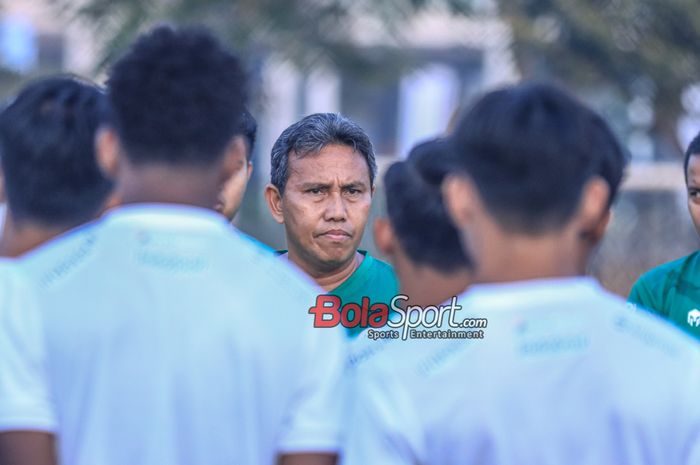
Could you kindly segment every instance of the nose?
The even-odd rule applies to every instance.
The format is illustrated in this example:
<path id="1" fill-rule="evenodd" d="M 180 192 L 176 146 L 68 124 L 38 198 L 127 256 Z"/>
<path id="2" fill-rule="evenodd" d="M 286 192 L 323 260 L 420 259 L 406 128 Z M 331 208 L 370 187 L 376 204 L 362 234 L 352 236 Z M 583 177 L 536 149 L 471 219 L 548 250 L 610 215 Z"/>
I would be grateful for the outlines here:
<path id="1" fill-rule="evenodd" d="M 324 219 L 327 221 L 345 221 L 347 218 L 347 209 L 344 200 L 342 196 L 339 192 L 333 192 L 328 198 L 324 215 Z"/>

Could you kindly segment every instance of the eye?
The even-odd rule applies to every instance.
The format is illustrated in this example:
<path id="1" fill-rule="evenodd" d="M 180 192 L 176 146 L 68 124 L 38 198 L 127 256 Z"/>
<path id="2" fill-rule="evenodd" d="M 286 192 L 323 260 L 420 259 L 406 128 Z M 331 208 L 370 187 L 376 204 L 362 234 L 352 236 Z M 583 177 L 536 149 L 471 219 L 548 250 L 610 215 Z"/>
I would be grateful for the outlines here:
<path id="1" fill-rule="evenodd" d="M 350 187 L 346 189 L 346 192 L 351 195 L 356 195 L 361 193 L 361 190 L 359 189 Z"/>
<path id="2" fill-rule="evenodd" d="M 699 195 L 700 191 L 699 189 L 691 188 L 692 189 L 688 189 L 688 196 L 693 199 L 698 198 L 698 193 Z"/>
<path id="3" fill-rule="evenodd" d="M 314 195 L 321 195 L 324 191 L 324 189 L 319 187 L 320 188 L 313 188 L 307 189 L 307 191 L 306 192 L 311 194 Z"/>

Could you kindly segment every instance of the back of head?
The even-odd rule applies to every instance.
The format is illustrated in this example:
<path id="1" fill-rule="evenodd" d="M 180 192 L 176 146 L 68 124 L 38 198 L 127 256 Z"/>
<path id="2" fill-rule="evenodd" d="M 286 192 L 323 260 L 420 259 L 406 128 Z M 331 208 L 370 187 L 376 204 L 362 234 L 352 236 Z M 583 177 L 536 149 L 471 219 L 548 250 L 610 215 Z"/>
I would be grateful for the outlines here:
<path id="1" fill-rule="evenodd" d="M 594 176 L 599 176 L 609 185 L 611 204 L 622 180 L 627 157 L 611 130 L 601 117 L 563 91 L 549 85 L 537 84 L 522 84 L 485 94 L 463 117 L 452 135 L 452 151 L 456 166 L 467 172 L 479 191 L 485 206 L 503 228 L 512 232 L 528 234 L 538 234 L 563 227 L 575 213 L 584 185 Z"/>
<path id="2" fill-rule="evenodd" d="M 104 178 L 97 165 L 94 146 L 96 132 L 106 113 L 106 99 L 103 92 L 92 84 L 70 77 L 53 77 L 36 81 L 26 86 L 0 115 L 0 147 L 9 211 L 16 223 L 29 222 L 52 228 L 70 228 L 90 220 L 97 216 L 111 190 L 111 182 Z"/>
<path id="3" fill-rule="evenodd" d="M 403 249 L 413 263 L 420 265 L 424 265 L 445 273 L 449 273 L 468 268 L 470 263 L 462 248 L 457 230 L 451 222 L 442 200 L 441 183 L 447 171 L 447 143 L 439 138 L 418 145 L 412 149 L 407 161 L 395 163 L 387 171 L 384 178 L 389 219 Z"/>
<path id="4" fill-rule="evenodd" d="M 254 150 L 257 137 L 257 122 L 247 109 L 245 109 L 242 114 L 239 126 L 239 131 L 245 139 L 247 146 L 247 150 L 246 152 L 248 161 L 250 161 Z"/>
<path id="5" fill-rule="evenodd" d="M 166 26 L 161 26 L 140 37 L 126 54 L 113 65 L 108 82 L 108 92 L 113 114 L 113 121 L 126 156 L 134 165 L 158 163 L 177 165 L 207 165 L 219 160 L 232 137 L 242 132 L 240 127 L 245 101 L 245 76 L 239 60 L 229 52 L 208 32 L 198 29 L 176 29 Z"/>

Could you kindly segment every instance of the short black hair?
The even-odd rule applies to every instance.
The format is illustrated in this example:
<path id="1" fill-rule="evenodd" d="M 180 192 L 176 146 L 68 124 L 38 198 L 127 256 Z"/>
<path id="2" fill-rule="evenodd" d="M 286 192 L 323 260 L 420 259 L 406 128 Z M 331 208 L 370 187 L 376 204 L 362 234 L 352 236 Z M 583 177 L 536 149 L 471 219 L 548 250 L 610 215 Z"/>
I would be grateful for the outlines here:
<path id="1" fill-rule="evenodd" d="M 98 128 L 106 116 L 106 98 L 103 91 L 91 83 L 69 76 L 56 76 L 35 81 L 23 88 L 16 97 L 0 114 L 0 155 L 4 176 L 9 211 L 17 222 L 29 221 L 50 227 L 74 227 L 96 217 L 112 189 L 112 183 L 100 173 L 95 154 L 95 137 Z"/>
<path id="2" fill-rule="evenodd" d="M 688 172 L 687 174 L 689 162 L 691 156 L 696 156 L 700 155 L 700 133 L 698 133 L 690 143 L 685 153 L 684 158 L 684 175 L 687 184 L 688 178 Z"/>
<path id="3" fill-rule="evenodd" d="M 394 230 L 403 249 L 414 263 L 428 266 L 446 273 L 469 268 L 471 264 L 463 250 L 458 232 L 451 222 L 442 199 L 441 184 L 447 172 L 448 148 L 446 141 L 435 139 L 416 145 L 411 151 L 407 160 L 395 163 L 388 169 L 384 176 L 388 216 Z"/>
<path id="4" fill-rule="evenodd" d="M 326 146 L 332 144 L 338 144 L 353 147 L 355 151 L 364 157 L 369 171 L 370 185 L 374 186 L 377 169 L 373 147 L 368 135 L 357 123 L 342 115 L 335 113 L 318 113 L 306 116 L 283 131 L 274 144 L 271 153 L 271 183 L 283 194 L 289 175 L 289 158 L 291 154 L 300 157 L 317 153 Z"/>
<path id="5" fill-rule="evenodd" d="M 238 59 L 224 48 L 215 37 L 204 29 L 194 28 L 175 29 L 169 26 L 160 26 L 141 36 L 126 54 L 115 63 L 111 70 L 107 84 L 115 128 L 129 160 L 135 164 L 158 162 L 179 165 L 206 165 L 219 159 L 230 139 L 241 132 L 240 124 L 245 104 L 245 74 Z"/>
<path id="6" fill-rule="evenodd" d="M 619 188 L 629 156 L 601 117 L 564 91 L 547 84 L 526 83 L 491 92 L 480 98 L 461 119 L 451 137 L 454 161 L 474 182 L 487 208 L 501 226 L 511 231 L 528 234 L 538 234 L 564 226 L 575 212 L 585 183 L 593 176 L 599 176 L 609 184 L 611 205 Z"/>
<path id="7" fill-rule="evenodd" d="M 251 160 L 255 145 L 257 133 L 257 123 L 254 117 L 250 114 L 248 110 L 244 108 L 241 118 L 239 131 L 245 138 L 247 145 L 247 161 Z"/>

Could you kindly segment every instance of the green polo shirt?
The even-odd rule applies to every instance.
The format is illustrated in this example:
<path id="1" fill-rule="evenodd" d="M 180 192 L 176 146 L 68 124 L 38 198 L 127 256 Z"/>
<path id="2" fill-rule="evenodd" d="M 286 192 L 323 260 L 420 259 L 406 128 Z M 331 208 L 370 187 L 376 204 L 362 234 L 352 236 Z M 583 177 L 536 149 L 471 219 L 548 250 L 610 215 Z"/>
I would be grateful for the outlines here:
<path id="1" fill-rule="evenodd" d="M 370 304 L 383 303 L 390 307 L 391 300 L 398 294 L 398 282 L 393 269 L 389 264 L 373 257 L 366 250 L 358 250 L 364 257 L 363 261 L 350 277 L 334 289 L 328 292 L 329 295 L 335 295 L 341 299 L 341 304 L 354 303 L 361 305 L 363 296 L 369 297 Z M 356 327 L 346 329 L 349 338 L 353 338 L 359 335 L 366 328 Z M 276 253 L 282 255 L 288 251 L 283 250 Z"/>
<path id="2" fill-rule="evenodd" d="M 632 288 L 628 300 L 632 303 L 638 305 L 658 314 L 694 337 L 700 339 L 700 250 L 687 256 L 667 263 L 652 269 L 641 276 Z"/>

